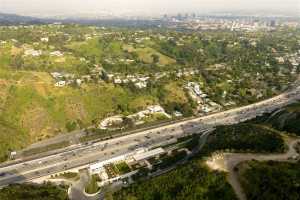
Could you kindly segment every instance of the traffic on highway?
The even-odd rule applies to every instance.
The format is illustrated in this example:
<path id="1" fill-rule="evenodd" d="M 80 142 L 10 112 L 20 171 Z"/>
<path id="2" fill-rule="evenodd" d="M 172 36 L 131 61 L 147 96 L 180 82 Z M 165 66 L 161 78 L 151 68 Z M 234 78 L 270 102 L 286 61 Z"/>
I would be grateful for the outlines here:
<path id="1" fill-rule="evenodd" d="M 93 163 L 105 160 L 137 150 L 140 148 L 151 148 L 165 145 L 179 138 L 193 134 L 201 134 L 210 129 L 220 125 L 225 125 L 234 124 L 252 119 L 265 113 L 269 113 L 293 102 L 300 99 L 300 87 L 297 87 L 296 89 L 264 101 L 238 108 L 202 117 L 191 119 L 173 124 L 163 126 L 139 132 L 133 134 L 115 138 L 100 142 L 78 145 L 75 149 L 69 150 L 52 155 L 15 164 L 8 165 L 4 167 L 0 168 L 0 187 L 13 183 L 29 181 L 38 178 L 51 175 L 71 169 L 78 168 L 83 168 L 88 166 Z"/>

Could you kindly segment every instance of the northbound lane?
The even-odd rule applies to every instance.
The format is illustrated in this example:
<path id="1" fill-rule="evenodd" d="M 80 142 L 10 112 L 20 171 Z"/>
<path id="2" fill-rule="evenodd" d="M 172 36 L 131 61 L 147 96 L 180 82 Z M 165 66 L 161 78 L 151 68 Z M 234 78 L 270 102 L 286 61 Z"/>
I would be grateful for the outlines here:
<path id="1" fill-rule="evenodd" d="M 75 149 L 42 158 L 32 160 L 0 168 L 0 187 L 2 187 L 15 182 L 25 182 L 37 178 L 53 174 L 70 169 L 80 167 L 85 167 L 92 163 L 109 159 L 113 157 L 131 152 L 141 147 L 148 148 L 164 144 L 171 140 L 195 133 L 202 133 L 206 130 L 221 125 L 236 124 L 273 111 L 300 99 L 300 87 L 297 87 L 295 90 L 285 93 L 267 100 L 246 106 L 206 116 L 180 122 L 148 130 L 125 136 L 104 141 L 89 145 L 80 145 Z"/>

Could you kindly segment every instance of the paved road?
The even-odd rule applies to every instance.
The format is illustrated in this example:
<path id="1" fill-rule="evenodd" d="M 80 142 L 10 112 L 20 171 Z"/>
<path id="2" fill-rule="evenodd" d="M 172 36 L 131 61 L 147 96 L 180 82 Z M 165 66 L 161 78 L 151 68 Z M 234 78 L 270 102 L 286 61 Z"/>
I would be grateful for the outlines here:
<path id="1" fill-rule="evenodd" d="M 94 162 L 106 160 L 110 158 L 130 152 L 142 147 L 147 148 L 164 144 L 171 140 L 195 133 L 202 133 L 209 129 L 219 125 L 233 124 L 248 120 L 267 112 L 270 112 L 275 110 L 300 99 L 300 86 L 298 88 L 267 100 L 250 105 L 218 113 L 203 117 L 196 118 L 172 124 L 143 131 L 129 135 L 100 142 L 90 145 L 80 145 L 75 149 L 49 156 L 20 163 L 10 165 L 0 168 L 0 188 L 11 183 L 28 181 L 37 178 L 57 173 L 66 170 L 78 167 L 85 167 Z"/>
<path id="2" fill-rule="evenodd" d="M 288 151 L 286 153 L 280 154 L 264 154 L 242 153 L 224 153 L 214 158 L 209 159 L 206 163 L 211 169 L 225 171 L 229 173 L 228 180 L 228 181 L 232 186 L 235 192 L 240 200 L 246 200 L 246 197 L 240 184 L 239 181 L 237 172 L 234 169 L 238 164 L 243 162 L 252 160 L 263 161 L 271 161 L 269 160 L 278 161 L 288 161 L 295 156 L 299 156 L 294 147 L 299 141 L 300 143 L 300 139 L 292 139 L 290 138 L 286 140 L 286 142 L 288 147 Z"/>
<path id="3" fill-rule="evenodd" d="M 69 198 L 72 200 L 97 200 L 101 199 L 102 195 L 103 194 L 99 193 L 95 195 L 88 196 L 83 192 L 85 189 L 85 187 L 88 183 L 90 178 L 88 173 L 87 170 L 84 170 L 80 172 L 80 180 L 75 183 L 70 187 L 69 194 Z"/>

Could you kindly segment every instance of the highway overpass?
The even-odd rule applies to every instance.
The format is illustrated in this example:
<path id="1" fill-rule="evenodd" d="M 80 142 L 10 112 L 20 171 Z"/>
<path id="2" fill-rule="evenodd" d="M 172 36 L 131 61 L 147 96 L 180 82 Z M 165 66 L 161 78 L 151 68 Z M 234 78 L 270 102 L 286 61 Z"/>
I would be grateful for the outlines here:
<path id="1" fill-rule="evenodd" d="M 12 183 L 29 181 L 40 177 L 47 176 L 67 170 L 79 167 L 85 167 L 92 163 L 105 160 L 120 155 L 125 154 L 141 147 L 148 148 L 161 145 L 171 140 L 195 133 L 200 134 L 211 128 L 221 125 L 235 124 L 241 122 L 252 119 L 265 113 L 268 113 L 296 101 L 300 99 L 300 87 L 298 87 L 293 90 L 263 101 L 253 104 L 202 117 L 195 118 L 172 124 L 162 126 L 128 135 L 99 142 L 89 145 L 79 145 L 75 149 L 69 150 L 52 155 L 15 164 L 8 165 L 0 168 L 0 187 L 2 187 Z"/>

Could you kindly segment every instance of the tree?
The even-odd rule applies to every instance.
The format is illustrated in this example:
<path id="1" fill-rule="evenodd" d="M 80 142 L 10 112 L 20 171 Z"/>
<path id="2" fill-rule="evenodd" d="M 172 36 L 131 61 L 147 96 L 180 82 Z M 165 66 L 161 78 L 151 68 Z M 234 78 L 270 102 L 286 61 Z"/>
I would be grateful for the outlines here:
<path id="1" fill-rule="evenodd" d="M 158 55 L 154 54 L 151 55 L 151 56 L 153 60 L 154 65 L 155 64 L 159 63 L 160 59 L 160 57 Z"/>

